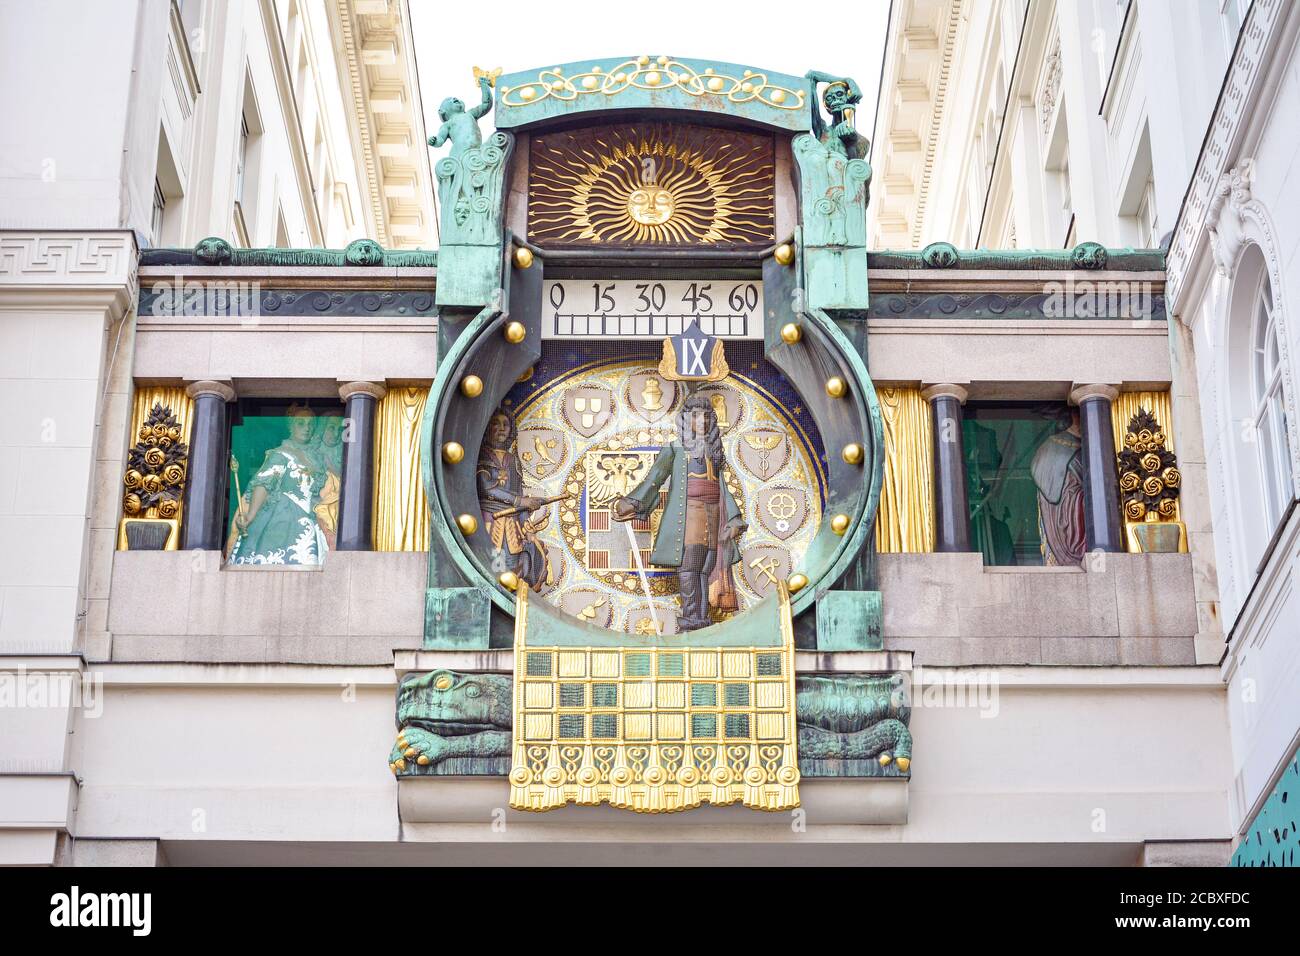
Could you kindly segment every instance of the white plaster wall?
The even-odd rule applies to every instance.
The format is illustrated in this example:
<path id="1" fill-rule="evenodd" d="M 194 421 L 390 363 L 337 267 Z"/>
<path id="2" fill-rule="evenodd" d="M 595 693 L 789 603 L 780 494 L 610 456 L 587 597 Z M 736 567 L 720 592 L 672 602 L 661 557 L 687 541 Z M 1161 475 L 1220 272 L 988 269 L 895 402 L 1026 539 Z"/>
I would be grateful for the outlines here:
<path id="1" fill-rule="evenodd" d="M 1096 848 L 1155 840 L 1225 840 L 1228 834 L 1227 787 L 1228 750 L 1222 686 L 1213 668 L 997 668 L 927 671 L 911 723 L 918 743 L 912 768 L 910 820 L 903 826 L 825 826 L 810 818 L 806 835 L 764 819 L 709 826 L 710 841 L 880 843 L 912 847 L 917 860 L 936 844 L 956 848 L 963 844 L 1064 845 L 1061 863 Z M 106 665 L 104 716 L 81 721 L 75 736 L 81 782 L 74 831 L 77 838 L 158 838 L 181 841 L 378 841 L 391 847 L 381 858 L 395 859 L 398 836 L 397 789 L 386 764 L 393 737 L 391 670 L 384 668 L 164 665 Z M 598 826 L 570 818 L 560 825 L 544 817 L 495 832 L 487 805 L 483 822 L 406 832 L 406 838 L 482 842 L 698 841 L 709 811 L 648 821 L 629 814 L 624 827 Z M 939 706 L 941 697 L 926 702 L 924 683 L 977 677 L 993 682 L 998 692 L 981 706 Z M 343 689 L 355 679 L 356 699 L 348 702 Z M 337 848 L 325 858 L 338 862 L 345 850 Z"/>

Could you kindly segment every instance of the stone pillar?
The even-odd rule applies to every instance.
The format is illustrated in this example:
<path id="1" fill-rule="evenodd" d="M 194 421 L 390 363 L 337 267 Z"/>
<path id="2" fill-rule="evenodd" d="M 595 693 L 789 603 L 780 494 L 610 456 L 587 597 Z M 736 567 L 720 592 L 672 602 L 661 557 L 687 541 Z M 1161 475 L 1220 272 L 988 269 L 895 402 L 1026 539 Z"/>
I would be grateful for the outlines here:
<path id="1" fill-rule="evenodd" d="M 373 550 L 372 524 L 373 520 L 375 414 L 377 403 L 387 392 L 381 384 L 359 381 L 343 384 L 338 392 L 346 405 L 346 424 L 343 454 L 336 550 Z"/>
<path id="2" fill-rule="evenodd" d="M 970 552 L 969 514 L 962 432 L 963 406 L 969 393 L 963 387 L 953 384 L 935 384 L 924 389 L 922 395 L 930 404 L 933 427 L 935 552 Z"/>
<path id="3" fill-rule="evenodd" d="M 184 550 L 222 550 L 224 545 L 226 508 L 229 483 L 229 441 L 227 404 L 235 399 L 235 393 L 228 383 L 208 380 L 188 384 L 186 391 L 194 402 L 180 540 L 180 548 Z"/>
<path id="4" fill-rule="evenodd" d="M 1084 476 L 1083 496 L 1086 543 L 1088 551 L 1123 552 L 1125 548 L 1121 533 L 1116 455 L 1111 413 L 1112 403 L 1118 394 L 1117 389 L 1105 383 L 1075 387 L 1070 395 L 1070 403 L 1078 405 L 1082 440 L 1081 452 Z"/>

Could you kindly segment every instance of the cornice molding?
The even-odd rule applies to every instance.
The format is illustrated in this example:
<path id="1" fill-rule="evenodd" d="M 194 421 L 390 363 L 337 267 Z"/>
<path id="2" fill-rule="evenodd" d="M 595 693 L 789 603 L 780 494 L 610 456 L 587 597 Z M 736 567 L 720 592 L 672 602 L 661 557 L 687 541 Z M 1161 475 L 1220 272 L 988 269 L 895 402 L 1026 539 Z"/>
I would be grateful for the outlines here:
<path id="1" fill-rule="evenodd" d="M 1258 93 L 1264 64 L 1283 43 L 1277 25 L 1282 13 L 1291 6 L 1290 0 L 1254 0 L 1242 29 L 1198 158 L 1197 166 L 1184 198 L 1167 255 L 1168 289 L 1174 312 L 1180 315 L 1179 298 L 1193 262 L 1210 239 L 1208 226 L 1212 207 L 1218 212 L 1222 207 L 1214 199 L 1221 190 L 1225 173 L 1239 151 L 1246 126 L 1252 116 L 1267 117 L 1268 111 L 1260 108 Z"/>
<path id="2" fill-rule="evenodd" d="M 115 318 L 135 300 L 138 260 L 134 235 L 130 230 L 92 233 L 34 233 L 0 232 L 0 299 L 7 304 L 41 309 L 66 304 L 108 307 Z"/>

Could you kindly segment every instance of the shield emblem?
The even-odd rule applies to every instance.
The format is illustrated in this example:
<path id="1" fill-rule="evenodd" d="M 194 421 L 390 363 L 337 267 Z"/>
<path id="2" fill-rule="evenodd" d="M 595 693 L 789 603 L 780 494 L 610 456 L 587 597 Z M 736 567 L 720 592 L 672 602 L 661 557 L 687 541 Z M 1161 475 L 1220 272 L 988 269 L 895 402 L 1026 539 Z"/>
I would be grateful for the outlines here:
<path id="1" fill-rule="evenodd" d="M 740 463 L 753 477 L 765 481 L 779 472 L 789 460 L 791 452 L 789 436 L 783 431 L 771 426 L 764 426 L 743 432 L 736 446 Z"/>
<path id="2" fill-rule="evenodd" d="M 638 415 L 648 422 L 654 422 L 663 418 L 671 411 L 677 396 L 677 385 L 656 372 L 634 374 L 628 379 L 626 401 Z"/>
<path id="3" fill-rule="evenodd" d="M 766 544 L 759 544 L 743 549 L 741 553 L 740 569 L 742 577 L 751 590 L 761 597 L 766 597 L 775 593 L 778 581 L 789 579 L 792 569 L 790 551 L 778 545 Z"/>
<path id="4" fill-rule="evenodd" d="M 568 453 L 567 445 L 563 432 L 553 429 L 529 429 L 520 430 L 517 440 L 517 448 L 520 464 L 529 477 L 538 481 L 551 477 L 565 465 Z"/>
<path id="5" fill-rule="evenodd" d="M 600 628 L 608 629 L 611 625 L 613 617 L 612 596 L 590 588 L 577 588 L 565 592 L 560 598 L 558 606 L 561 610 L 580 620 Z"/>
<path id="6" fill-rule="evenodd" d="M 594 386 L 580 386 L 566 390 L 563 402 L 563 417 L 568 424 L 584 437 L 591 438 L 614 419 L 611 389 Z"/>
<path id="7" fill-rule="evenodd" d="M 739 394 L 730 388 L 718 387 L 700 389 L 699 393 L 705 395 L 709 400 L 713 408 L 721 432 L 725 434 L 739 424 L 743 410 L 743 405 Z"/>
<path id="8" fill-rule="evenodd" d="M 786 540 L 802 528 L 808 517 L 808 502 L 806 492 L 797 489 L 782 487 L 764 487 L 757 493 L 755 500 L 756 516 L 762 527 L 781 540 Z"/>

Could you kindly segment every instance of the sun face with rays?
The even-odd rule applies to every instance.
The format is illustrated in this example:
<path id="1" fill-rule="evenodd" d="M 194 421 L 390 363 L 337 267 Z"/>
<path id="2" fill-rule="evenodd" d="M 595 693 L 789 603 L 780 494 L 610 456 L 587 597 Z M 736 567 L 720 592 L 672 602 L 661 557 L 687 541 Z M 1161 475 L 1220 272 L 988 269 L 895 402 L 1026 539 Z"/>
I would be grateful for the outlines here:
<path id="1" fill-rule="evenodd" d="M 768 136 L 679 124 L 649 123 L 624 126 L 604 126 L 534 136 L 530 156 L 529 235 L 538 244 L 694 245 L 698 244 L 765 245 L 774 241 L 774 141 Z"/>

